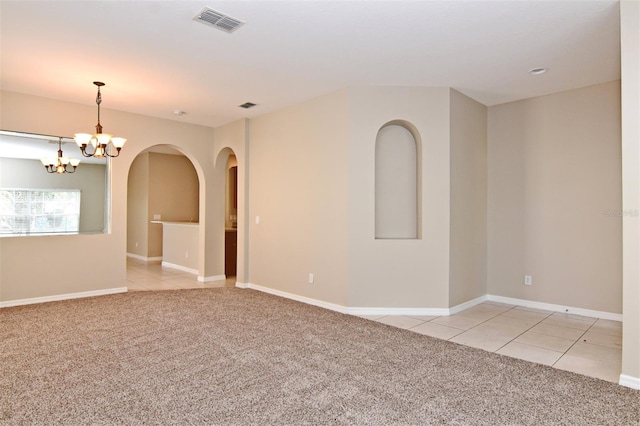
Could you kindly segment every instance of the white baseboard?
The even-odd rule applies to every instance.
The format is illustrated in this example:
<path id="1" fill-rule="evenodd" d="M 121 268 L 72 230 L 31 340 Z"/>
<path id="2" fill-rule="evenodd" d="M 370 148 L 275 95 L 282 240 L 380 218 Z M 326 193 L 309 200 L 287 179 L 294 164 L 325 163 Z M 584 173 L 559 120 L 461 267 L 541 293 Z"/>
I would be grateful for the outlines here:
<path id="1" fill-rule="evenodd" d="M 446 316 L 456 314 L 486 301 L 493 301 L 512 305 L 580 315 L 617 321 L 622 321 L 622 315 L 613 313 L 585 309 L 532 301 L 492 295 L 484 295 L 450 308 L 404 308 L 382 307 L 349 307 L 294 294 L 250 283 L 242 283 L 236 282 L 236 287 L 246 289 L 248 288 L 313 305 L 339 312 L 354 315 L 378 315 L 382 316 L 405 315 Z"/>
<path id="2" fill-rule="evenodd" d="M 218 275 L 216 276 L 212 276 L 206 277 L 202 276 L 198 276 L 197 281 L 200 282 L 205 282 L 222 281 L 226 280 L 226 275 Z"/>
<path id="3" fill-rule="evenodd" d="M 640 378 L 626 375 L 625 374 L 621 374 L 619 380 L 619 384 L 622 386 L 628 387 L 633 389 L 640 390 Z"/>
<path id="4" fill-rule="evenodd" d="M 252 289 L 293 300 L 338 312 L 353 315 L 374 315 L 387 316 L 396 315 L 447 316 L 464 310 L 481 303 L 487 300 L 487 296 L 482 296 L 451 308 L 402 308 L 380 307 L 349 307 L 319 300 L 286 292 L 250 283 L 242 283 L 236 282 L 236 288 Z"/>
<path id="5" fill-rule="evenodd" d="M 248 283 L 240 285 L 244 286 L 239 288 L 247 288 L 252 289 L 266 293 L 289 299 L 335 311 L 343 313 L 347 313 L 345 307 L 335 304 L 290 293 L 261 286 L 256 284 Z M 235 286 L 239 287 L 238 282 Z"/>
<path id="6" fill-rule="evenodd" d="M 491 295 L 488 295 L 488 300 L 508 304 L 557 312 L 581 315 L 594 318 L 604 319 L 618 321 L 622 321 L 622 314 L 613 313 L 586 309 L 554 304 L 507 297 Z"/>
<path id="7" fill-rule="evenodd" d="M 121 287 L 119 288 L 115 288 L 100 290 L 81 292 L 49 296 L 14 300 L 10 301 L 0 302 L 0 308 L 4 308 L 18 306 L 43 303 L 66 300 L 81 298 L 92 297 L 112 294 L 123 293 L 128 291 L 127 287 Z"/>
<path id="8" fill-rule="evenodd" d="M 190 273 L 196 275 L 198 274 L 198 270 L 180 265 L 167 262 L 163 261 L 161 265 L 164 267 L 166 267 L 179 270 L 185 272 Z"/>
<path id="9" fill-rule="evenodd" d="M 147 261 L 151 261 L 160 260 L 163 267 L 166 267 L 179 270 L 185 272 L 196 275 L 200 272 L 196 269 L 195 269 L 172 263 L 163 261 L 162 260 L 162 257 L 152 258 L 144 258 L 144 257 L 127 253 L 127 256 L 141 260 Z M 222 281 L 226 280 L 226 275 L 217 275 L 206 277 L 202 276 L 198 276 L 197 279 L 198 282 L 205 282 Z"/>
<path id="10" fill-rule="evenodd" d="M 147 257 L 131 253 L 126 253 L 127 257 L 147 262 L 158 261 L 162 261 L 162 257 Z"/>
<path id="11" fill-rule="evenodd" d="M 379 315 L 383 316 L 404 315 L 435 316 L 449 316 L 479 304 L 487 300 L 487 296 L 485 295 L 450 308 L 400 308 L 378 307 L 344 307 L 347 313 L 353 315 Z"/>
<path id="12" fill-rule="evenodd" d="M 449 315 L 449 310 L 446 308 L 396 308 L 374 307 L 344 307 L 344 313 L 357 316 L 367 315 L 368 316 L 400 316 L 404 315 L 409 316 L 409 315 L 424 316 L 444 316 Z"/>
<path id="13" fill-rule="evenodd" d="M 456 314 L 477 305 L 489 300 L 489 295 L 484 295 L 479 297 L 463 303 L 448 309 L 448 314 L 446 315 L 451 315 Z"/>

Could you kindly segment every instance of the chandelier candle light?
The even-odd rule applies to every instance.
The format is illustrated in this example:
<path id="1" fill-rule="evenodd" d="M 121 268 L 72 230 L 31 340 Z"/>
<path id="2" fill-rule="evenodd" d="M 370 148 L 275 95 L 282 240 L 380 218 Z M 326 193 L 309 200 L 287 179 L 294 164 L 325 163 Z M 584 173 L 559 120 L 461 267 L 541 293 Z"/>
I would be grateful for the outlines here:
<path id="1" fill-rule="evenodd" d="M 72 159 L 68 157 L 63 157 L 63 152 L 61 147 L 62 141 L 62 137 L 59 137 L 58 146 L 59 144 L 58 157 L 56 158 L 42 158 L 41 161 L 45 168 L 48 173 L 55 173 L 59 174 L 70 173 L 74 173 L 80 161 L 79 159 Z"/>
<path id="2" fill-rule="evenodd" d="M 117 157 L 126 140 L 125 138 L 118 137 L 114 137 L 110 134 L 102 133 L 102 127 L 100 123 L 100 106 L 102 99 L 100 89 L 105 83 L 95 81 L 97 82 L 92 83 L 98 87 L 98 92 L 96 98 L 96 102 L 98 106 L 98 122 L 96 126 L 96 134 L 93 135 L 84 133 L 78 133 L 73 136 L 77 144 L 80 148 L 83 156 L 88 157 L 102 158 L 109 157 Z M 86 149 L 90 143 L 94 149 L 93 153 L 89 153 Z M 109 145 L 113 146 L 116 150 L 116 154 L 113 154 L 113 148 L 109 149 Z"/>

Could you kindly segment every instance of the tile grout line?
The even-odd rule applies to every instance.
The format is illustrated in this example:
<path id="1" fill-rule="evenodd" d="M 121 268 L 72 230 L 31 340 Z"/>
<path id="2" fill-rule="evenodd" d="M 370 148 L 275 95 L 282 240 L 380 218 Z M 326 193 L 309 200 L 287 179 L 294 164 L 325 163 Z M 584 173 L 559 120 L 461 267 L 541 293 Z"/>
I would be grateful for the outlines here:
<path id="1" fill-rule="evenodd" d="M 591 329 L 597 322 L 597 320 L 592 324 L 591 324 L 589 328 L 582 333 L 578 338 L 562 355 L 553 365 L 554 365 L 558 362 L 559 362 L 562 357 L 567 354 L 567 352 L 577 344 Z M 607 348 L 613 349 L 617 349 L 615 348 L 610 348 L 609 346 L 596 344 L 597 343 L 590 343 L 585 341 L 584 343 L 590 345 Z"/>
<path id="2" fill-rule="evenodd" d="M 546 319 L 553 315 L 553 312 L 552 312 L 546 316 L 542 319 L 512 339 L 494 351 L 493 352 L 495 353 L 510 343 L 514 342 L 515 340 L 516 339 L 532 329 L 532 328 L 541 323 Z M 534 347 L 539 347 L 532 345 L 528 345 Z M 514 309 L 518 306 L 515 306 L 515 307 L 511 309 Z M 509 310 L 504 313 L 511 311 Z"/>
<path id="3" fill-rule="evenodd" d="M 501 313 L 487 319 L 479 323 L 468 329 L 462 329 L 455 327 L 442 324 L 434 323 L 437 325 L 454 329 L 461 331 L 455 336 L 453 336 L 449 339 L 443 339 L 448 341 L 453 338 L 461 334 L 471 330 L 476 327 L 498 316 L 515 308 L 517 306 L 513 306 L 513 307 Z M 411 328 L 415 328 L 427 322 L 431 322 L 439 318 L 446 317 L 448 316 L 436 316 L 436 317 L 426 321 Z M 455 316 L 453 315 L 458 315 L 464 311 L 461 312 L 447 317 Z M 478 306 L 480 305 L 475 305 Z M 460 315 L 463 316 L 465 315 Z M 410 330 L 412 329 L 407 329 Z"/>
<path id="4" fill-rule="evenodd" d="M 554 366 L 567 354 L 567 352 L 573 348 L 587 332 L 590 329 L 587 329 L 581 334 L 567 350 L 563 352 L 563 354 L 551 365 Z"/>

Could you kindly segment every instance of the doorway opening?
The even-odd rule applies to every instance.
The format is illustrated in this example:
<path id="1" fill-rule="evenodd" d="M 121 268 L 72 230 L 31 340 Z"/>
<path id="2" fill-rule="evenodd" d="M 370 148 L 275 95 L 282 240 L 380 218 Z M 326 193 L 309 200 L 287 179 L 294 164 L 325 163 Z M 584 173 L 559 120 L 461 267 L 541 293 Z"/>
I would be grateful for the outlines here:
<path id="1" fill-rule="evenodd" d="M 191 288 L 197 285 L 199 253 L 199 198 L 200 182 L 193 163 L 183 153 L 168 145 L 156 145 L 145 150 L 138 154 L 130 166 L 127 187 L 127 273 L 128 287 L 132 290 L 157 290 L 175 288 Z"/>
<path id="2" fill-rule="evenodd" d="M 226 162 L 225 207 L 225 274 L 228 281 L 237 275 L 237 231 L 238 199 L 238 166 L 237 159 L 234 154 L 230 154 Z"/>

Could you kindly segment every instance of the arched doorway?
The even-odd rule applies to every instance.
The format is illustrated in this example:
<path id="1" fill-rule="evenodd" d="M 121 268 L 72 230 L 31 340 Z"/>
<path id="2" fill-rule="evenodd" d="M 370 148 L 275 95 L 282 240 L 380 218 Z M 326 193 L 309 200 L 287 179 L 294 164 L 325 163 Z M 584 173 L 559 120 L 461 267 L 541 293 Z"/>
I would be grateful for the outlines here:
<path id="1" fill-rule="evenodd" d="M 128 287 L 132 290 L 153 290 L 197 287 L 198 261 L 199 234 L 198 230 L 199 216 L 199 183 L 198 175 L 191 160 L 180 151 L 168 145 L 156 145 L 141 152 L 133 161 L 129 171 L 127 197 L 127 273 Z"/>
<path id="2" fill-rule="evenodd" d="M 238 215 L 238 163 L 235 154 L 231 153 L 227 157 L 226 168 L 225 198 L 225 273 L 227 280 L 232 280 L 234 283 L 237 272 L 237 247 L 238 235 L 237 231 Z"/>

